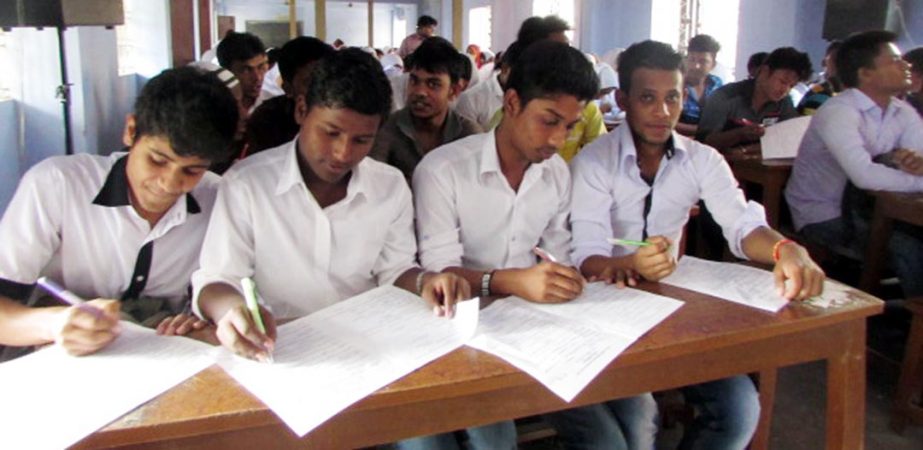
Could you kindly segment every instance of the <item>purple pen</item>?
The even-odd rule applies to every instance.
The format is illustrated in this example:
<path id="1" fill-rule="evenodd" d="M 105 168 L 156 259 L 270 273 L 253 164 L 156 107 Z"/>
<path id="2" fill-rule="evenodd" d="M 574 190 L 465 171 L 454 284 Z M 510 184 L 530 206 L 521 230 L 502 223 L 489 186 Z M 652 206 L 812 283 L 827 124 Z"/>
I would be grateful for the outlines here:
<path id="1" fill-rule="evenodd" d="M 100 318 L 104 315 L 103 311 L 91 305 L 88 305 L 84 299 L 69 291 L 56 282 L 46 277 L 41 277 L 37 280 L 37 284 L 50 293 L 61 300 L 97 317 Z"/>

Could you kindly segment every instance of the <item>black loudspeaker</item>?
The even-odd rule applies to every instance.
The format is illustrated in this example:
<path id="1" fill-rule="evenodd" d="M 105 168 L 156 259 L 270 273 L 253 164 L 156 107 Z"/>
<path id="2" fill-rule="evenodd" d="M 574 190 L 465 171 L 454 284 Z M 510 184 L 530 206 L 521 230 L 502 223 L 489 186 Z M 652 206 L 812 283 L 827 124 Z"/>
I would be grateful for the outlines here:
<path id="1" fill-rule="evenodd" d="M 900 0 L 826 0 L 826 6 L 823 33 L 823 38 L 827 40 L 844 39 L 852 33 L 869 30 L 886 30 L 898 33 L 901 31 L 899 23 L 900 5 Z"/>
<path id="2" fill-rule="evenodd" d="M 109 26 L 120 25 L 124 23 L 123 5 L 122 0 L 0 0 L 0 28 L 25 27 L 61 27 L 84 26 Z"/>

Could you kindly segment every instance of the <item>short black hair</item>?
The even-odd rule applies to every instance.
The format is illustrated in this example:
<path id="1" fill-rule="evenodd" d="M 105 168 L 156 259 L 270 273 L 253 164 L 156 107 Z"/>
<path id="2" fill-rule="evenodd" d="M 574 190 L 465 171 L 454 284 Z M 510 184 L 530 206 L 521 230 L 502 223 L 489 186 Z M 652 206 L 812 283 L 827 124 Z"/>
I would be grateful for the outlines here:
<path id="1" fill-rule="evenodd" d="M 406 62 L 406 66 L 407 70 L 420 69 L 433 73 L 445 73 L 449 75 L 452 83 L 456 83 L 462 76 L 464 61 L 459 60 L 459 57 L 465 57 L 459 53 L 452 43 L 442 37 L 434 36 L 426 39 L 418 46 L 408 58 Z"/>
<path id="2" fill-rule="evenodd" d="M 239 33 L 232 30 L 228 32 L 218 45 L 216 52 L 220 66 L 230 69 L 232 64 L 236 61 L 246 61 L 266 52 L 264 44 L 256 35 L 249 33 Z"/>
<path id="3" fill-rule="evenodd" d="M 835 52 L 839 50 L 843 43 L 843 41 L 838 39 L 833 39 L 835 40 L 830 41 L 825 51 L 825 56 Z"/>
<path id="4" fill-rule="evenodd" d="M 805 81 L 809 79 L 813 72 L 812 64 L 808 55 L 792 47 L 781 47 L 774 50 L 767 56 L 762 65 L 768 67 L 770 71 L 773 71 L 781 69 L 794 71 L 799 81 Z"/>
<path id="5" fill-rule="evenodd" d="M 306 96 L 306 103 L 309 109 L 318 106 L 349 109 L 364 115 L 379 115 L 383 125 L 391 111 L 392 99 L 392 89 L 380 63 L 371 55 L 357 48 L 348 48 L 323 58 L 313 72 Z"/>
<path id="6" fill-rule="evenodd" d="M 673 71 L 686 72 L 682 55 L 666 43 L 650 40 L 646 40 L 630 46 L 618 55 L 617 67 L 619 82 L 619 89 L 626 93 L 630 92 L 632 76 L 635 70 L 642 68 Z"/>
<path id="7" fill-rule="evenodd" d="M 230 156 L 232 142 L 236 132 L 239 118 L 237 103 L 231 92 L 214 73 L 187 66 L 163 71 L 148 82 L 142 89 L 134 105 L 135 129 L 134 142 L 143 136 L 162 137 L 168 140 L 175 153 L 180 156 L 194 156 L 213 162 L 226 161 Z"/>
<path id="8" fill-rule="evenodd" d="M 720 43 L 711 36 L 706 34 L 700 34 L 693 37 L 688 41 L 687 52 L 700 52 L 709 53 L 715 56 L 720 51 L 721 47 Z"/>
<path id="9" fill-rule="evenodd" d="M 551 34 L 568 31 L 570 27 L 567 22 L 557 16 L 551 15 L 544 17 L 533 16 L 523 21 L 517 34 L 517 41 L 525 48 L 535 42 L 548 38 Z"/>
<path id="10" fill-rule="evenodd" d="M 280 74 L 286 83 L 292 83 L 296 74 L 300 68 L 307 64 L 317 61 L 335 52 L 332 46 L 314 37 L 300 36 L 287 42 L 281 47 L 278 61 Z"/>
<path id="11" fill-rule="evenodd" d="M 502 52 L 500 61 L 496 65 L 498 70 L 507 67 L 511 68 L 519 59 L 524 49 L 522 44 L 517 40 L 508 46 L 506 50 Z"/>
<path id="12" fill-rule="evenodd" d="M 883 45 L 896 41 L 897 35 L 891 32 L 880 30 L 874 30 L 851 34 L 844 42 L 837 52 L 835 60 L 838 76 L 846 87 L 857 87 L 859 83 L 859 68 L 874 68 L 874 60 L 880 52 Z"/>
<path id="13" fill-rule="evenodd" d="M 417 27 L 438 26 L 438 21 L 431 16 L 427 15 L 423 15 L 418 18 Z"/>
<path id="14" fill-rule="evenodd" d="M 764 63 L 764 62 L 768 56 L 768 52 L 756 52 L 751 55 L 748 60 L 747 65 L 748 72 L 752 72 Z"/>
<path id="15" fill-rule="evenodd" d="M 917 47 L 905 53 L 902 58 L 911 65 L 911 70 L 916 73 L 923 74 L 923 47 Z"/>
<path id="16" fill-rule="evenodd" d="M 505 88 L 515 90 L 519 96 L 521 107 L 525 108 L 528 102 L 536 98 L 546 98 L 562 94 L 571 95 L 582 101 L 592 100 L 597 95 L 599 88 L 599 80 L 593 67 L 582 52 L 565 44 L 548 40 L 535 43 L 525 50 L 517 62 L 513 65 Z"/>
<path id="17" fill-rule="evenodd" d="M 457 58 L 460 71 L 460 79 L 468 81 L 472 80 L 473 73 L 475 69 L 475 64 L 472 58 L 469 58 L 467 54 L 457 53 L 458 57 Z"/>

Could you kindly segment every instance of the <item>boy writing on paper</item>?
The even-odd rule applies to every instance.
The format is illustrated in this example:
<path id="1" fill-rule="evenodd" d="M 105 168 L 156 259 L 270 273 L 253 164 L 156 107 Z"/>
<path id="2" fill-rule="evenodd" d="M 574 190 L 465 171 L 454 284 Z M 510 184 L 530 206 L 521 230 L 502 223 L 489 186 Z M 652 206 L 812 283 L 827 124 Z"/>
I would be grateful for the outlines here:
<path id="1" fill-rule="evenodd" d="M 298 318 L 380 285 L 391 284 L 422 295 L 438 314 L 451 315 L 455 301 L 470 296 L 467 284 L 456 275 L 425 272 L 416 266 L 411 194 L 403 175 L 396 169 L 367 157 L 380 126 L 391 109 L 391 89 L 378 61 L 359 49 L 348 49 L 326 56 L 313 71 L 307 90 L 296 98 L 296 118 L 300 125 L 300 134 L 292 141 L 245 159 L 229 170 L 223 178 L 201 255 L 201 267 L 193 276 L 196 313 L 216 323 L 220 343 L 241 356 L 265 361 L 273 348 L 275 335 L 274 318 Z M 240 284 L 243 277 L 253 278 L 265 303 L 262 313 L 267 333 L 259 332 L 244 302 Z"/>
<path id="2" fill-rule="evenodd" d="M 639 277 L 655 281 L 672 273 L 676 266 L 676 246 L 688 217 L 688 210 L 702 199 L 714 215 L 736 256 L 775 265 L 774 272 L 779 293 L 789 299 L 802 300 L 820 294 L 825 276 L 803 248 L 768 227 L 762 206 L 752 202 L 747 203 L 723 157 L 714 149 L 682 136 L 674 131 L 682 109 L 683 87 L 682 56 L 665 43 L 646 41 L 631 46 L 619 56 L 620 89 L 617 93 L 618 104 L 626 113 L 626 124 L 584 149 L 572 162 L 573 188 L 571 219 L 574 239 L 572 257 L 585 276 L 604 279 L 621 287 L 636 284 Z M 740 376 L 684 388 L 684 394 L 700 411 L 693 428 L 685 433 L 681 448 L 725 449 L 745 448 L 755 430 L 759 411 L 757 392 L 747 376 Z M 611 246 L 606 239 L 614 236 L 645 241 L 650 244 L 639 248 Z"/>
<path id="3" fill-rule="evenodd" d="M 493 131 L 468 137 L 443 146 L 426 155 L 415 171 L 413 180 L 420 259 L 425 269 L 460 274 L 481 297 L 515 295 L 537 303 L 568 302 L 581 294 L 585 281 L 569 263 L 570 233 L 566 224 L 570 206 L 570 174 L 559 152 L 571 129 L 580 119 L 584 106 L 596 96 L 599 84 L 594 69 L 581 52 L 562 43 L 546 40 L 531 45 L 513 65 L 504 96 L 502 121 Z M 568 446 L 608 447 L 625 440 L 617 422 L 609 412 L 598 414 L 593 406 L 547 416 Z M 515 448 L 515 431 L 512 421 L 467 430 L 472 448 Z M 415 439 L 402 448 L 454 448 L 451 433 Z M 540 245 L 549 255 L 540 263 L 532 249 Z M 652 417 L 649 428 L 655 429 Z"/>
<path id="4" fill-rule="evenodd" d="M 226 160 L 239 117 L 233 95 L 216 76 L 190 67 L 165 71 L 145 84 L 126 122 L 123 141 L 130 151 L 104 156 L 86 154 L 48 158 L 26 172 L 0 224 L 0 344 L 15 346 L 26 346 L 58 341 L 72 354 L 86 354 L 99 350 L 118 336 L 119 311 L 132 310 L 136 320 L 148 319 L 152 313 L 171 315 L 161 321 L 159 331 L 169 334 L 185 334 L 206 324 L 182 312 L 188 297 L 190 275 L 197 266 L 198 255 L 217 188 L 218 176 L 206 172 L 211 163 Z M 29 307 L 25 305 L 39 276 L 47 276 L 83 298 L 90 298 L 91 307 Z"/>

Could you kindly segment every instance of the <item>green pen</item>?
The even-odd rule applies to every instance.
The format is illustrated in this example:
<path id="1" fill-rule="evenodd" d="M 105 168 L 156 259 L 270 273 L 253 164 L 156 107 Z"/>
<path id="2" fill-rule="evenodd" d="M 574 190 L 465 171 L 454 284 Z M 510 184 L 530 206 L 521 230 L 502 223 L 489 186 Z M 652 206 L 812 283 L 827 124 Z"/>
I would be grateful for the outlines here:
<path id="1" fill-rule="evenodd" d="M 607 238 L 607 242 L 613 245 L 632 246 L 643 247 L 652 245 L 650 242 L 644 241 L 629 240 L 625 239 L 613 238 Z"/>
<path id="2" fill-rule="evenodd" d="M 257 293 L 254 281 L 250 277 L 241 278 L 241 283 L 244 293 L 246 305 L 257 327 L 261 333 L 265 334 L 266 332 L 265 326 L 261 316 L 257 299 Z M 269 362 L 272 362 L 272 356 L 267 353 Z"/>

